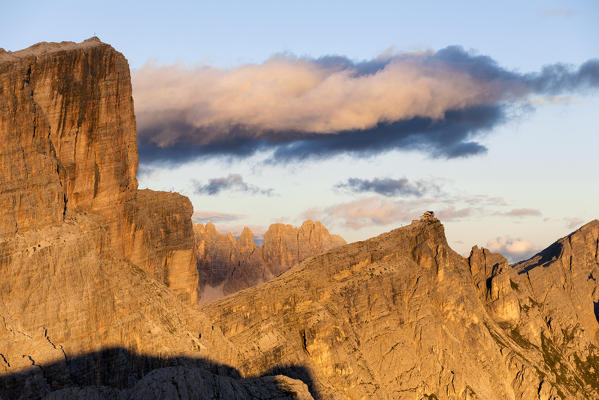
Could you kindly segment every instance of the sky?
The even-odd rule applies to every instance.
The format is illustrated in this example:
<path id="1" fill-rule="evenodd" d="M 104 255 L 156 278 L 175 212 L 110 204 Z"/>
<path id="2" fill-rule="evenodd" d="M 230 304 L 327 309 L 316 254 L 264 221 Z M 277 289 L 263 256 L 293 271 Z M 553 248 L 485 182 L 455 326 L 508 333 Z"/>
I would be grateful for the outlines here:
<path id="1" fill-rule="evenodd" d="M 466 255 L 474 244 L 505 254 L 512 262 L 527 257 L 599 215 L 598 159 L 599 137 L 599 3 L 595 1 L 454 2 L 338 1 L 222 1 L 116 2 L 2 2 L 3 23 L 0 27 L 0 47 L 13 52 L 41 41 L 81 41 L 94 35 L 123 53 L 131 65 L 140 154 L 139 187 L 180 192 L 192 199 L 195 222 L 213 221 L 219 230 L 239 233 L 246 224 L 259 236 L 275 221 L 298 225 L 305 219 L 322 220 L 329 229 L 350 241 L 362 240 L 406 224 L 427 210 L 433 210 L 444 224 L 449 243 L 457 251 Z"/>

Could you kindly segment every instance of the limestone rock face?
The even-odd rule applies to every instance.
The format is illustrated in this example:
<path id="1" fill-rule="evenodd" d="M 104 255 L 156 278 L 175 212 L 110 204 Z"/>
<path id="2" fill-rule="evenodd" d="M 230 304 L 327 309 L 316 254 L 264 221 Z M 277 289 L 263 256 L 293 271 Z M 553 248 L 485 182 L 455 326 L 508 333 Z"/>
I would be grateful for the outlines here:
<path id="1" fill-rule="evenodd" d="M 256 247 L 253 234 L 249 228 L 245 228 L 237 240 L 231 234 L 225 235 L 217 232 L 213 223 L 194 224 L 196 262 L 200 277 L 200 302 L 204 303 L 269 280 L 287 270 L 293 265 L 307 258 L 344 244 L 344 240 L 339 235 L 331 235 L 321 222 L 305 221 L 300 228 L 278 223 L 271 225 L 265 234 L 263 245 Z"/>
<path id="2" fill-rule="evenodd" d="M 9 220 L 17 222 L 11 233 L 62 221 L 57 216 L 57 208 L 99 210 L 113 223 L 121 215 L 125 202 L 134 197 L 136 190 L 137 153 L 129 68 L 125 58 L 109 46 L 93 38 L 78 45 L 73 43 L 42 43 L 18 52 L 5 52 L 0 57 L 1 135 L 3 143 L 12 143 L 2 151 L 2 165 L 10 169 L 2 168 L 2 182 L 16 182 L 18 177 L 22 185 L 30 185 L 30 178 L 48 183 L 34 187 L 17 187 L 12 191 L 1 191 L 16 196 L 37 194 L 36 201 L 16 202 L 17 208 L 7 207 L 12 211 Z M 53 209 L 52 218 L 37 219 L 36 224 L 26 222 L 43 207 Z M 16 176 L 11 173 L 16 165 L 15 158 L 23 163 L 24 173 Z M 4 218 L 2 231 L 11 232 Z M 64 197 L 56 202 L 59 190 Z"/>
<path id="3" fill-rule="evenodd" d="M 197 295 L 198 275 L 195 263 L 194 248 L 194 237 L 191 219 L 193 208 L 189 199 L 176 193 L 160 192 L 149 190 L 139 190 L 135 199 L 127 204 L 127 213 L 129 232 L 125 239 L 127 246 L 125 254 L 130 261 L 148 271 L 154 278 L 168 286 L 187 304 L 197 304 Z"/>
<path id="4" fill-rule="evenodd" d="M 538 348 L 542 355 L 553 379 L 562 384 L 562 398 L 574 397 L 599 398 L 599 287 L 596 278 L 599 274 L 599 220 L 594 220 L 566 237 L 559 240 L 546 249 L 530 259 L 515 265 L 511 272 L 514 285 L 513 291 L 521 306 L 522 314 L 519 326 L 522 338 Z"/>
<path id="5" fill-rule="evenodd" d="M 242 373 L 258 374 L 268 370 L 274 362 L 306 366 L 314 380 L 312 390 L 323 398 L 440 399 L 535 399 L 598 398 L 596 345 L 598 325 L 596 314 L 596 283 L 599 222 L 589 224 L 527 262 L 510 267 L 503 257 L 475 247 L 468 260 L 448 248 L 442 225 L 434 218 L 426 217 L 407 226 L 364 242 L 353 243 L 306 260 L 273 280 L 200 307 L 243 355 Z"/>
<path id="6" fill-rule="evenodd" d="M 79 44 L 68 42 L 39 44 L 18 52 L 3 52 L 0 56 L 0 201 L 0 238 L 63 223 L 68 212 L 91 212 L 102 216 L 110 231 L 109 240 L 117 255 L 126 257 L 162 281 L 176 286 L 176 291 L 191 303 L 196 302 L 197 282 L 195 267 L 191 259 L 193 244 L 189 202 L 183 199 L 176 201 L 167 194 L 138 192 L 136 176 L 138 162 L 135 121 L 128 63 L 124 57 L 110 46 L 94 38 Z M 167 226 L 167 237 L 155 234 Z"/>
<path id="7" fill-rule="evenodd" d="M 141 268 L 115 255 L 111 245 L 109 228 L 100 216 L 92 214 L 68 214 L 62 225 L 33 230 L 18 235 L 11 240 L 0 241 L 0 319 L 0 375 L 16 375 L 15 382 L 0 380 L 0 396 L 7 398 L 35 398 L 68 383 L 81 382 L 92 384 L 98 365 L 109 371 L 113 384 L 124 387 L 130 379 L 122 371 L 122 362 L 120 357 L 106 357 L 100 362 L 76 361 L 81 354 L 98 351 L 110 347 L 121 347 L 137 354 L 152 354 L 164 357 L 182 356 L 224 361 L 236 360 L 236 352 L 206 317 L 183 304 L 174 293 Z M 53 369 L 45 366 L 58 363 Z"/>

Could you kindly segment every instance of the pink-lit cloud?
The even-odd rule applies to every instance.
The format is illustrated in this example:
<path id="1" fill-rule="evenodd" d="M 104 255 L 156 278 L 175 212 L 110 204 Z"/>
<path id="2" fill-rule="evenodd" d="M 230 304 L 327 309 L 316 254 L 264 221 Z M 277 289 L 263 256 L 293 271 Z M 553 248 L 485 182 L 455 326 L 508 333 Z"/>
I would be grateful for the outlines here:
<path id="1" fill-rule="evenodd" d="M 209 222 L 216 223 L 236 221 L 245 217 L 245 215 L 239 214 L 228 213 L 216 211 L 202 210 L 198 210 L 193 213 L 192 217 L 192 221 L 196 223 L 201 223 L 203 224 Z"/>
<path id="2" fill-rule="evenodd" d="M 507 236 L 501 236 L 487 242 L 486 247 L 493 252 L 499 253 L 503 255 L 511 262 L 527 259 L 542 249 L 538 246 L 535 246 L 532 242 L 518 238 L 514 238 Z"/>
<path id="3" fill-rule="evenodd" d="M 410 200 L 403 200 L 393 201 L 385 197 L 375 196 L 366 198 L 337 204 L 326 207 L 319 207 L 308 209 L 302 214 L 303 218 L 323 220 L 327 226 L 343 226 L 353 229 L 360 229 L 370 226 L 383 226 L 398 227 L 420 217 L 426 210 L 435 209 L 435 215 L 443 221 L 455 220 L 471 216 L 480 210 L 472 208 L 457 208 L 453 206 L 437 208 L 434 207 L 435 201 L 430 199 Z"/>
<path id="4" fill-rule="evenodd" d="M 501 212 L 496 213 L 496 215 L 511 217 L 538 217 L 542 216 L 542 215 L 541 211 L 537 209 L 525 208 L 516 208 L 507 211 Z"/>
<path id="5" fill-rule="evenodd" d="M 501 67 L 492 58 L 475 54 L 455 45 L 440 50 L 409 53 L 386 53 L 374 59 L 358 62 L 337 55 L 315 59 L 298 57 L 288 54 L 275 56 L 260 64 L 252 64 L 226 69 L 205 66 L 190 68 L 179 65 L 159 66 L 149 63 L 133 72 L 133 84 L 142 161 L 212 155 L 246 156 L 265 148 L 275 149 L 274 159 L 280 161 L 342 153 L 373 154 L 395 148 L 418 149 L 440 157 L 461 157 L 486 152 L 486 147 L 472 139 L 508 119 L 505 108 L 510 105 L 530 102 L 530 96 L 557 96 L 566 92 L 599 87 L 599 60 L 589 60 L 578 68 L 561 64 L 548 65 L 536 73 L 521 74 Z"/>

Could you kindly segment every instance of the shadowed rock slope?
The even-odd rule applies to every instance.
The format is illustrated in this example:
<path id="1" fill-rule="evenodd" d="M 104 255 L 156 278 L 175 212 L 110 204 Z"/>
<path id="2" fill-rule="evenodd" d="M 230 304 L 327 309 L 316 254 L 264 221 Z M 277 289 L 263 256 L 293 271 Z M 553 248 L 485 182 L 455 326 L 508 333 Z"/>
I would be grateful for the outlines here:
<path id="1" fill-rule="evenodd" d="M 322 255 L 310 258 L 274 280 L 201 307 L 239 351 L 244 362 L 240 367 L 242 373 L 267 371 L 273 363 L 307 366 L 315 378 L 313 389 L 325 398 L 440 399 L 535 399 L 598 398 L 597 331 L 597 295 L 599 221 L 593 221 L 530 260 L 510 268 L 503 257 L 475 247 L 467 260 L 448 248 L 441 222 L 428 215 L 408 226 L 369 240 L 340 247 Z"/>
<path id="2" fill-rule="evenodd" d="M 331 235 L 319 221 L 307 220 L 299 228 L 279 223 L 271 225 L 265 234 L 263 245 L 257 247 L 251 230 L 246 227 L 237 240 L 230 234 L 225 235 L 217 232 L 213 223 L 194 224 L 196 262 L 200 276 L 200 303 L 207 302 L 272 279 L 306 258 L 345 244 L 344 240 L 339 235 Z"/>

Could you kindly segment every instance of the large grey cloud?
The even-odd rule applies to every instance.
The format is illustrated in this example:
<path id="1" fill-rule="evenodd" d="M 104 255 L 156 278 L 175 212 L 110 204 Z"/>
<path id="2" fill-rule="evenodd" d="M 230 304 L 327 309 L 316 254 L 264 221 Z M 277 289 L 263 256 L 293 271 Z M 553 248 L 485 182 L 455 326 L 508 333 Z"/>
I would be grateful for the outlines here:
<path id="1" fill-rule="evenodd" d="M 590 60 L 577 68 L 562 64 L 547 65 L 540 72 L 523 74 L 505 69 L 488 56 L 476 55 L 454 45 L 435 52 L 388 54 L 366 62 L 354 62 L 344 57 L 334 56 L 312 59 L 284 55 L 271 58 L 262 64 L 248 65 L 230 69 L 198 68 L 144 66 L 134 73 L 134 91 L 139 132 L 138 137 L 142 162 L 160 161 L 180 162 L 197 157 L 228 156 L 248 156 L 261 149 L 274 149 L 272 161 L 302 160 L 344 153 L 368 155 L 396 149 L 422 150 L 434 157 L 460 157 L 483 153 L 487 149 L 477 141 L 479 136 L 507 120 L 508 109 L 515 104 L 531 104 L 532 97 L 552 95 L 599 88 L 599 60 Z"/>

